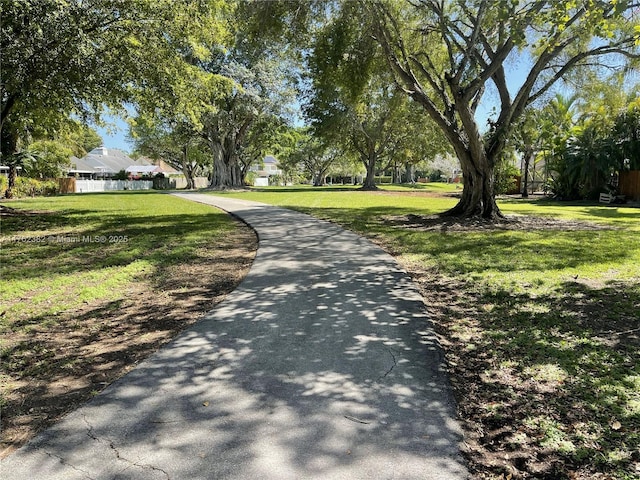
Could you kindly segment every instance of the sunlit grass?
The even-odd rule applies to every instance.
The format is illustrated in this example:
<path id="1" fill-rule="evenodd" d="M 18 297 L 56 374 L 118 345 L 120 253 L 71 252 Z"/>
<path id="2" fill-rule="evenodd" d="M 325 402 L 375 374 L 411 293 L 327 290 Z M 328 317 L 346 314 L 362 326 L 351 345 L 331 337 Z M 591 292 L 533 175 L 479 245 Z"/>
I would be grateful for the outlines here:
<path id="1" fill-rule="evenodd" d="M 385 217 L 397 215 L 434 215 L 452 207 L 457 199 L 384 194 L 354 190 L 338 190 L 334 188 L 287 187 L 262 189 L 250 192 L 227 194 L 234 197 L 250 199 L 294 209 L 336 222 L 365 235 L 382 235 L 387 245 L 407 262 L 419 262 L 446 275 L 467 275 L 477 280 L 483 279 L 492 285 L 507 285 L 511 288 L 539 288 L 544 290 L 575 277 L 597 281 L 626 280 L 640 279 L 640 209 L 627 207 L 614 207 L 579 205 L 566 206 L 557 202 L 509 201 L 500 203 L 503 212 L 508 215 L 532 215 L 600 224 L 613 228 L 609 230 L 557 231 L 502 231 L 471 233 L 407 231 L 387 225 Z M 426 188 L 449 184 L 426 184 Z"/>
<path id="2" fill-rule="evenodd" d="M 436 317 L 440 334 L 447 339 L 447 352 L 462 411 L 474 411 L 467 434 L 474 437 L 477 423 L 482 425 L 485 433 L 476 440 L 490 452 L 503 452 L 506 465 L 524 448 L 542 461 L 558 456 L 566 461 L 561 470 L 547 474 L 546 478 L 570 478 L 577 469 L 590 476 L 599 472 L 617 479 L 639 478 L 640 466 L 640 281 L 640 208 L 508 199 L 499 202 L 505 215 L 543 217 L 574 223 L 565 230 L 421 231 L 417 228 L 406 228 L 389 220 L 410 214 L 428 217 L 454 206 L 456 198 L 408 195 L 409 188 L 385 187 L 385 192 L 366 192 L 344 189 L 278 188 L 229 195 L 290 208 L 341 224 L 383 245 L 424 285 L 425 301 Z M 432 303 L 438 305 L 449 284 L 458 294 L 433 311 Z M 501 470 L 493 465 L 475 467 L 499 475 Z M 493 438 L 490 432 L 504 429 L 512 434 Z M 579 222 L 598 225 L 598 229 L 581 227 Z"/>

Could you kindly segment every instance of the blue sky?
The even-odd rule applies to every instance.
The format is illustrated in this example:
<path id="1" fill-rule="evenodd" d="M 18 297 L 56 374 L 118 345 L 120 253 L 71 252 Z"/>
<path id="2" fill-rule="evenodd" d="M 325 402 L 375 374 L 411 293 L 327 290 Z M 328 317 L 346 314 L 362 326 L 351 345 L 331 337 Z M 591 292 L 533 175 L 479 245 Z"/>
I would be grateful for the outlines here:
<path id="1" fill-rule="evenodd" d="M 127 123 L 122 119 L 115 117 L 108 116 L 104 118 L 108 124 L 112 124 L 108 127 L 93 127 L 103 139 L 103 146 L 110 148 L 114 148 L 119 149 L 125 152 L 130 153 L 133 148 L 126 140 L 128 129 Z"/>

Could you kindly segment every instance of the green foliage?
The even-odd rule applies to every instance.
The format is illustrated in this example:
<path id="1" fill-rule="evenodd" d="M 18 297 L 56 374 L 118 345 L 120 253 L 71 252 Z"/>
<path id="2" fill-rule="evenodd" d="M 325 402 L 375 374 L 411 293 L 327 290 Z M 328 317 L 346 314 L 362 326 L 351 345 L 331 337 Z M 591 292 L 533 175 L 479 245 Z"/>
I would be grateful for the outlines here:
<path id="1" fill-rule="evenodd" d="M 258 173 L 254 171 L 248 171 L 245 177 L 246 184 L 249 185 L 253 185 L 255 181 L 256 178 L 258 178 Z"/>
<path id="2" fill-rule="evenodd" d="M 497 163 L 494 171 L 495 179 L 495 190 L 497 194 L 501 194 L 512 193 L 516 185 L 516 177 L 520 175 L 520 170 L 515 165 L 514 153 L 506 150 Z"/>
<path id="3" fill-rule="evenodd" d="M 610 140 L 612 161 L 619 170 L 629 169 L 634 170 L 640 170 L 640 98 L 634 102 L 631 102 L 628 107 L 620 112 L 616 118 L 610 133 Z"/>
<path id="4" fill-rule="evenodd" d="M 281 186 L 285 185 L 286 181 L 286 179 L 284 175 L 270 175 L 268 181 L 269 181 L 269 185 L 276 186 Z"/>
<path id="5" fill-rule="evenodd" d="M 146 0 L 127 2 L 116 0 L 100 0 L 93 2 L 71 2 L 4 0 L 2 6 L 2 26 L 0 34 L 0 46 L 3 53 L 0 97 L 2 102 L 2 156 L 7 156 L 27 147 L 31 136 L 38 131 L 45 131 L 49 140 L 52 132 L 62 130 L 72 113 L 84 119 L 98 118 L 105 106 L 121 111 L 123 103 L 139 100 L 139 92 L 157 92 L 164 89 L 168 78 L 185 77 L 181 72 L 188 71 L 185 55 L 188 51 L 191 58 L 198 58 L 198 47 L 204 42 L 211 44 L 222 34 L 217 15 L 224 2 L 215 0 L 193 2 L 186 0 L 168 1 Z M 95 139 L 86 138 L 79 142 L 84 147 L 95 143 Z"/>
<path id="6" fill-rule="evenodd" d="M 299 129 L 291 139 L 295 139 L 295 143 L 281 159 L 281 165 L 286 176 L 299 176 L 300 172 L 305 178 L 311 178 L 314 186 L 320 186 L 325 184 L 325 180 L 331 169 L 339 159 L 343 158 L 343 153 L 338 148 L 311 135 L 309 129 Z"/>
<path id="7" fill-rule="evenodd" d="M 121 170 L 113 176 L 113 179 L 116 180 L 128 180 L 129 177 L 126 171 L 125 170 Z"/>
<path id="8" fill-rule="evenodd" d="M 57 195 L 59 192 L 59 186 L 56 180 L 41 180 L 34 178 L 22 177 L 18 177 L 12 190 L 14 198 L 50 196 Z M 5 196 L 7 187 L 7 180 L 5 176 L 0 176 L 0 198 Z"/>
<path id="9" fill-rule="evenodd" d="M 70 159 L 73 154 L 73 151 L 60 142 L 51 140 L 39 140 L 30 144 L 28 150 L 33 153 L 34 159 L 24 171 L 24 175 L 34 178 L 45 179 L 58 178 L 64 174 L 65 167 L 69 167 L 71 163 Z"/>
<path id="10" fill-rule="evenodd" d="M 231 88 L 219 91 L 208 102 L 209 108 L 204 113 L 201 119 L 203 125 L 202 134 L 210 146 L 214 164 L 212 179 L 212 187 L 229 187 L 244 185 L 244 176 L 249 166 L 259 160 L 270 146 L 273 141 L 279 126 L 285 124 L 293 99 L 294 91 L 290 88 L 285 58 L 279 57 L 249 58 L 242 49 L 238 48 L 222 60 L 222 64 L 211 71 L 218 72 L 231 82 Z"/>
<path id="11" fill-rule="evenodd" d="M 640 150 L 640 110 L 637 99 L 630 101 L 626 106 L 618 107 L 621 102 L 606 96 L 599 100 L 595 98 L 582 106 L 582 114 L 576 119 L 568 115 L 569 110 L 561 105 L 560 98 L 556 99 L 543 109 L 542 134 L 543 155 L 550 173 L 549 189 L 558 197 L 564 199 L 597 198 L 599 193 L 614 189 L 609 185 L 611 179 L 620 172 L 632 168 L 640 168 L 637 154 Z M 557 116 L 564 109 L 565 121 Z"/>
<path id="12" fill-rule="evenodd" d="M 83 157 L 85 155 L 90 151 L 102 145 L 103 144 L 103 140 L 99 134 L 91 127 L 75 122 L 75 127 L 63 132 L 58 140 L 72 150 L 74 155 L 79 158 Z"/>
<path id="13" fill-rule="evenodd" d="M 374 19 L 362 5 L 356 2 L 344 3 L 338 12 L 328 11 L 321 27 L 309 41 L 311 54 L 307 57 L 309 87 L 304 112 L 314 134 L 339 147 L 346 156 L 358 159 L 363 166 L 366 175 L 363 188 L 375 188 L 375 170 L 391 169 L 398 171 L 404 166 L 412 165 L 446 150 L 444 137 L 396 85 L 380 46 L 371 40 L 375 30 Z"/>
<path id="14" fill-rule="evenodd" d="M 129 137 L 132 141 L 134 146 L 134 153 L 138 155 L 146 155 L 153 159 L 162 160 L 186 176 L 188 189 L 195 188 L 195 177 L 207 175 L 211 172 L 211 156 L 205 141 L 200 135 L 196 127 L 183 118 L 178 117 L 165 116 L 163 112 L 157 110 L 150 114 L 144 113 L 129 121 Z"/>

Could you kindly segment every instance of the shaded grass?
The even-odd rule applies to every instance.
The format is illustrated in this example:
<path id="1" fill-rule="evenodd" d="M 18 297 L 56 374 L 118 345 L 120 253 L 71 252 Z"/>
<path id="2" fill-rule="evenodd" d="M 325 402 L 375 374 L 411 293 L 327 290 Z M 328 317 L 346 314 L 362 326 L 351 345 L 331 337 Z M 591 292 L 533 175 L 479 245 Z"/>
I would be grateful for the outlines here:
<path id="1" fill-rule="evenodd" d="M 398 215 L 432 215 L 450 208 L 456 199 L 372 193 L 355 191 L 269 189 L 230 195 L 283 206 L 335 222 L 375 240 L 400 260 L 414 277 L 422 291 L 447 354 L 466 437 L 468 459 L 474 478 L 540 478 L 552 479 L 600 478 L 640 479 L 640 209 L 582 204 L 569 205 L 546 201 L 503 201 L 500 206 L 507 215 L 525 215 L 596 223 L 605 228 L 596 230 L 563 230 L 423 231 L 388 221 Z"/>
<path id="2" fill-rule="evenodd" d="M 159 194 L 121 193 L 117 194 L 94 194 L 14 201 L 8 204 L 13 208 L 36 212 L 40 214 L 7 216 L 2 219 L 0 274 L 3 280 L 0 290 L 0 299 L 6 312 L 0 319 L 0 332 L 24 322 L 36 312 L 53 314 L 93 300 L 114 300 L 122 296 L 122 291 L 131 282 L 160 275 L 166 267 L 194 256 L 199 247 L 223 238 L 234 226 L 226 215 L 206 207 Z"/>
<path id="3" fill-rule="evenodd" d="M 0 402 L 2 422 L 0 445 L 10 448 L 20 445 L 33 433 L 86 399 L 93 389 L 101 389 L 201 315 L 232 288 L 247 259 L 235 253 L 229 239 L 242 238 L 251 242 L 247 249 L 253 250 L 254 235 L 237 235 L 238 223 L 227 215 L 210 207 L 161 194 L 132 192 L 107 194 L 91 194 L 2 202 L 13 210 L 3 211 L 0 239 Z M 181 299 L 182 290 L 189 298 Z M 210 258 L 213 253 L 223 258 Z"/>

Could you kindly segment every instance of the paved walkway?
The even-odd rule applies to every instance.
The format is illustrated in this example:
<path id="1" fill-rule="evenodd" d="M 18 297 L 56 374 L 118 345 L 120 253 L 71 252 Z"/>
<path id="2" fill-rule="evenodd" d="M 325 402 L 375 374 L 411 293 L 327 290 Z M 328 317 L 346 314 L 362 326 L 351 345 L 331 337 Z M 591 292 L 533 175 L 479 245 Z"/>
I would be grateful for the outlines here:
<path id="1" fill-rule="evenodd" d="M 420 295 L 392 258 L 368 241 L 331 224 L 295 212 L 251 202 L 186 192 L 175 196 L 218 206 L 245 220 L 259 233 L 260 245 L 254 264 L 245 281 L 204 319 L 89 402 L 0 463 L 0 479 L 131 479 L 214 480 L 227 479 L 267 480 L 336 479 L 461 479 L 467 476 L 457 448 L 460 437 L 446 375 L 441 368 L 442 355 L 429 324 Z"/>

